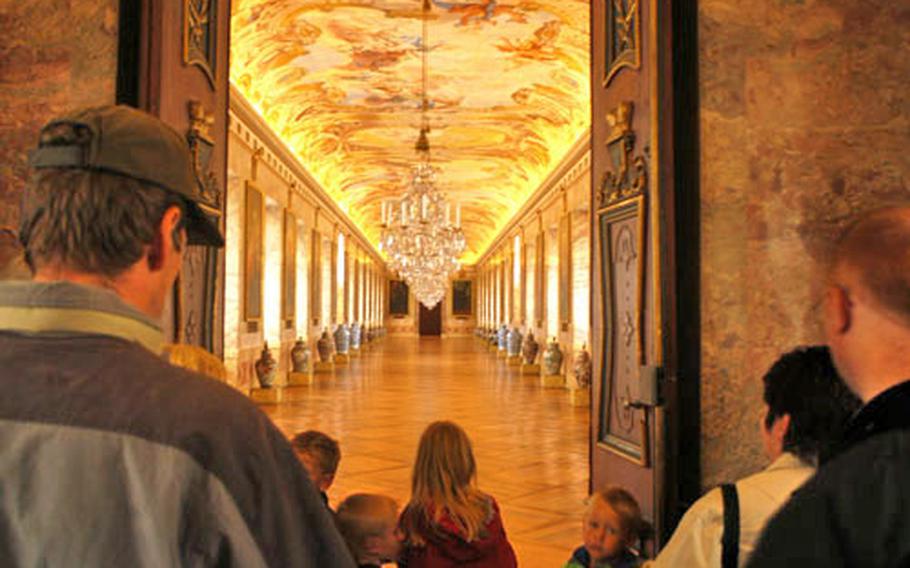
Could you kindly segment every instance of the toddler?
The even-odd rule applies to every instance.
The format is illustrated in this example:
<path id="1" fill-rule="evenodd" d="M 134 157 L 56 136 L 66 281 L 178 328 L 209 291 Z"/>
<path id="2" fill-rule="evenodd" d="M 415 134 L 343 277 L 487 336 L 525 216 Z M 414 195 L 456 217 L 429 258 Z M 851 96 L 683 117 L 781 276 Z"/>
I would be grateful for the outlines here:
<path id="1" fill-rule="evenodd" d="M 583 537 L 584 545 L 575 550 L 565 568 L 633 568 L 640 565 L 640 558 L 629 549 L 635 545 L 643 523 L 639 506 L 632 495 L 623 489 L 613 486 L 609 486 L 591 496 L 583 521 Z"/>

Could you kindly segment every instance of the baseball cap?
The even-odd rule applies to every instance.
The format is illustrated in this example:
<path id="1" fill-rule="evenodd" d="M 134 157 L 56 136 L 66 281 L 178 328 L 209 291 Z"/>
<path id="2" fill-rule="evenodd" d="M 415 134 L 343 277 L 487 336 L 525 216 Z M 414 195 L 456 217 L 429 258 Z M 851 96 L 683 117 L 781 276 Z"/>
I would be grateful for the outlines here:
<path id="1" fill-rule="evenodd" d="M 52 120 L 41 129 L 41 140 L 62 125 L 71 126 L 77 134 L 72 143 L 62 144 L 39 142 L 39 147 L 30 155 L 30 166 L 36 169 L 51 168 L 70 168 L 99 171 L 121 175 L 154 185 L 183 197 L 186 206 L 187 222 L 186 226 L 189 243 L 221 247 L 225 243 L 216 221 L 201 208 L 206 204 L 195 175 L 191 154 L 184 138 L 173 128 L 149 114 L 128 106 L 118 105 L 85 109 Z"/>

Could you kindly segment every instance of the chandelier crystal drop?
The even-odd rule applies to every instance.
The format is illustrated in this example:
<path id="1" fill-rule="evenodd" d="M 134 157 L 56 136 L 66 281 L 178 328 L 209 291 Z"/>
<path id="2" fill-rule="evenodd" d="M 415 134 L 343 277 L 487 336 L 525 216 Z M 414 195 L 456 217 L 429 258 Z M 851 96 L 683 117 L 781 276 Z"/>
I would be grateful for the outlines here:
<path id="1" fill-rule="evenodd" d="M 406 280 L 418 300 L 428 308 L 432 308 L 444 298 L 449 279 L 461 267 L 458 259 L 465 250 L 466 242 L 461 226 L 461 214 L 460 203 L 453 207 L 436 187 L 436 169 L 430 165 L 430 155 L 427 89 L 427 60 L 428 38 L 427 22 L 430 8 L 429 0 L 423 0 L 422 40 L 420 48 L 422 61 L 421 108 L 421 128 L 415 148 L 421 160 L 413 168 L 409 187 L 403 197 L 382 203 L 382 226 L 380 248 L 388 257 L 390 267 Z"/>

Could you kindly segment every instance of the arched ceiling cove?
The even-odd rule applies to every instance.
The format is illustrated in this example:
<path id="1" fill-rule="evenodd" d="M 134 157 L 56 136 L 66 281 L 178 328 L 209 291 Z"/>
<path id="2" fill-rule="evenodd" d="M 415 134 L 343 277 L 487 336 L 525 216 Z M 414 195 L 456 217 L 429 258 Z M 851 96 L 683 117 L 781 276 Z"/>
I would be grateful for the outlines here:
<path id="1" fill-rule="evenodd" d="M 374 244 L 379 240 L 381 201 L 401 195 L 409 180 L 419 126 L 421 0 L 308 1 L 304 0 L 235 0 L 232 4 L 231 81 L 297 155 L 305 167 Z M 452 200 L 460 202 L 468 249 L 461 261 L 471 264 L 486 250 L 493 238 L 537 188 L 587 128 L 589 120 L 589 1 L 563 0 L 453 2 L 434 0 L 429 21 L 429 87 L 432 158 L 440 170 L 438 187 Z"/>

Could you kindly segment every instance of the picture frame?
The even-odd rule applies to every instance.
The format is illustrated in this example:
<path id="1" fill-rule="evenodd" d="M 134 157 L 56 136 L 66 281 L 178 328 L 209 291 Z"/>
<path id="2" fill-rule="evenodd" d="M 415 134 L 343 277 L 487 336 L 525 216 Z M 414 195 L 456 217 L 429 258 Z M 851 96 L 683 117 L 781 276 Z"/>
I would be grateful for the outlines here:
<path id="1" fill-rule="evenodd" d="M 322 289 L 322 266 L 321 262 L 322 250 L 322 236 L 315 228 L 311 230 L 311 250 L 309 287 L 310 291 L 310 303 L 309 312 L 311 315 L 311 321 L 313 326 L 319 326 L 321 322 L 322 305 L 321 301 Z"/>
<path id="2" fill-rule="evenodd" d="M 264 199 L 261 192 L 252 182 L 247 182 L 245 186 L 244 227 L 244 251 L 243 302 L 242 310 L 244 322 L 247 322 L 247 332 L 258 331 L 262 319 L 263 305 L 263 280 L 264 276 L 263 263 L 264 229 Z"/>
<path id="3" fill-rule="evenodd" d="M 282 318 L 285 329 L 295 329 L 296 304 L 297 268 L 296 258 L 297 254 L 297 221 L 294 214 L 285 208 L 283 220 L 283 252 L 282 285 Z"/>
<path id="4" fill-rule="evenodd" d="M 571 291 L 572 281 L 571 218 L 567 212 L 560 220 L 558 232 L 559 246 L 559 293 L 558 298 L 559 318 L 561 331 L 568 331 L 571 324 Z"/>
<path id="5" fill-rule="evenodd" d="M 398 318 L 403 318 L 409 316 L 409 288 L 406 282 L 402 280 L 389 280 L 389 313 L 391 317 Z"/>
<path id="6" fill-rule="evenodd" d="M 473 280 L 453 280 L 452 285 L 452 314 L 457 317 L 470 317 L 473 313 Z"/>
<path id="7" fill-rule="evenodd" d="M 540 231 L 536 236 L 535 259 L 535 296 L 534 317 L 537 327 L 543 327 L 543 323 L 546 312 L 546 268 L 545 231 Z"/>

